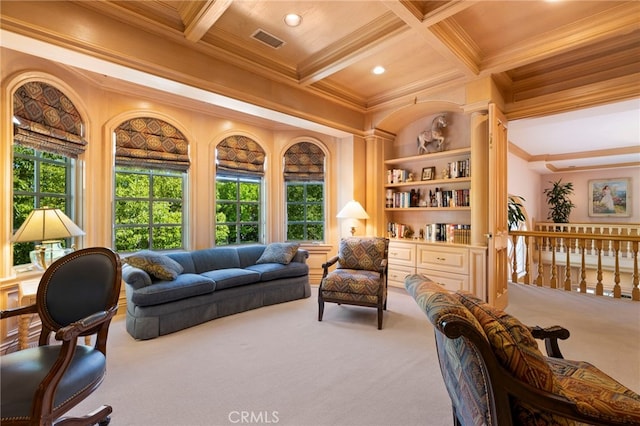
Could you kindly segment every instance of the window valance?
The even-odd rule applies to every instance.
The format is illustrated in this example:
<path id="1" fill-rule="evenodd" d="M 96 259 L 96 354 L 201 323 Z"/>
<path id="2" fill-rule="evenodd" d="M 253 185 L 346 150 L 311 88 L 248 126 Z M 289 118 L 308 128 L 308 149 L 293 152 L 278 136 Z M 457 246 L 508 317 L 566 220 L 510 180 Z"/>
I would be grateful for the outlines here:
<path id="1" fill-rule="evenodd" d="M 319 146 L 310 142 L 300 142 L 290 147 L 286 152 L 284 156 L 284 179 L 287 181 L 320 181 L 324 180 L 324 167 L 325 157 L 324 153 Z"/>
<path id="2" fill-rule="evenodd" d="M 14 142 L 35 149 L 74 158 L 83 153 L 86 148 L 87 143 L 83 138 L 83 124 L 79 113 L 71 101 L 59 90 L 45 82 L 29 82 L 18 88 L 13 96 L 14 108 Z"/>
<path id="3" fill-rule="evenodd" d="M 133 167 L 162 168 L 183 171 L 188 171 L 190 164 L 188 153 L 188 142 L 182 133 L 172 125 L 160 119 L 147 117 L 139 117 L 124 122 L 115 130 L 116 142 L 116 164 Z"/>
<path id="4" fill-rule="evenodd" d="M 216 152 L 216 161 L 217 173 L 229 172 L 235 174 L 246 174 L 264 176 L 264 171 L 265 153 L 258 143 L 248 137 L 238 135 L 234 135 L 226 138 L 217 145 Z"/>

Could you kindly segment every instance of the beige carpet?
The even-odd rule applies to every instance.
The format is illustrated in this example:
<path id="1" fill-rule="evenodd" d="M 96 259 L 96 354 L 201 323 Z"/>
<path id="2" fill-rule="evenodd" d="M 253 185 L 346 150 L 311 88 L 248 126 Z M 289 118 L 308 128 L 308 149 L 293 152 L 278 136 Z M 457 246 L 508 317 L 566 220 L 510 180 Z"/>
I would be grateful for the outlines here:
<path id="1" fill-rule="evenodd" d="M 316 288 L 311 298 L 264 308 L 212 321 L 190 329 L 148 341 L 135 341 L 126 333 L 122 317 L 112 323 L 109 343 L 108 376 L 98 390 L 71 413 L 85 414 L 105 402 L 113 406 L 112 425 L 198 426 L 203 425 L 270 424 L 303 426 L 326 425 L 366 426 L 377 425 L 452 425 L 450 403 L 437 365 L 432 328 L 411 297 L 401 290 L 391 289 L 383 330 L 377 330 L 375 309 L 326 304 L 324 322 L 317 322 Z M 529 324 L 547 325 L 561 324 L 572 330 L 572 337 L 561 346 L 566 358 L 588 360 L 636 391 L 640 391 L 640 333 L 640 303 L 612 300 L 516 285 L 510 287 L 511 302 L 508 310 Z"/>

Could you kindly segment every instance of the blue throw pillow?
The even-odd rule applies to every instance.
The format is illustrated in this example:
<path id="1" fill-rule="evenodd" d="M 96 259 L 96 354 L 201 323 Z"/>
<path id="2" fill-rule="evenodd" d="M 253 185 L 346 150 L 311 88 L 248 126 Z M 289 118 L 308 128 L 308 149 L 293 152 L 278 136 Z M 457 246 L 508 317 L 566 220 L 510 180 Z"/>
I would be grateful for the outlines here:
<path id="1" fill-rule="evenodd" d="M 261 256 L 256 262 L 256 264 L 271 263 L 289 264 L 295 256 L 300 245 L 296 243 L 270 243 L 265 249 Z"/>
<path id="2" fill-rule="evenodd" d="M 139 268 L 159 279 L 164 280 L 175 280 L 183 271 L 183 267 L 176 261 L 165 255 L 148 250 L 142 250 L 124 259 L 125 262 L 132 266 Z"/>

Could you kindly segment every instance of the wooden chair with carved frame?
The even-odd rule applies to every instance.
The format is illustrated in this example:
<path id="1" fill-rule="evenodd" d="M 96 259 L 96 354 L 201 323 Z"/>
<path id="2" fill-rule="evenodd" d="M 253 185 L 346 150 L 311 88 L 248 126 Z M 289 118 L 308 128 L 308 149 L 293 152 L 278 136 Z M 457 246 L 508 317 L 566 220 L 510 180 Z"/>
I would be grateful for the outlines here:
<path id="1" fill-rule="evenodd" d="M 99 247 L 93 247 L 75 251 L 53 263 L 44 273 L 40 282 L 35 305 L 0 311 L 0 319 L 29 314 L 38 314 L 42 323 L 38 346 L 0 356 L 1 393 L 0 398 L 0 422 L 4 425 L 105 425 L 109 423 L 112 407 L 105 405 L 84 416 L 74 418 L 62 416 L 93 392 L 102 383 L 106 370 L 106 350 L 109 325 L 117 310 L 121 284 L 121 262 L 119 256 L 110 249 Z M 95 344 L 89 345 L 78 344 L 79 337 L 95 335 Z M 49 344 L 52 333 L 58 343 Z"/>

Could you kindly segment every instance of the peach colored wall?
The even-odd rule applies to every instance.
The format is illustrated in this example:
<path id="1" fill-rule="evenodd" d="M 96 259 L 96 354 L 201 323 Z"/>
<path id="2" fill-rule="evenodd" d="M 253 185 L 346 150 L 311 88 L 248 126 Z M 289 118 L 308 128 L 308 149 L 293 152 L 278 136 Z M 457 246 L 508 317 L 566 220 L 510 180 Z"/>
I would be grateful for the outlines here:
<path id="1" fill-rule="evenodd" d="M 541 202 L 539 208 L 539 216 L 541 221 L 546 221 L 548 210 L 545 195 L 541 192 L 553 185 L 549 182 L 554 182 L 561 178 L 563 182 L 569 182 L 573 183 L 574 193 L 571 199 L 576 206 L 572 211 L 570 218 L 570 222 L 640 223 L 640 167 L 627 167 L 625 168 L 607 169 L 581 172 L 559 173 L 540 175 L 540 192 Z M 589 181 L 596 179 L 625 178 L 627 177 L 632 178 L 631 189 L 628 194 L 630 198 L 631 210 L 631 217 L 590 217 L 588 214 L 588 201 Z"/>
<path id="2" fill-rule="evenodd" d="M 572 182 L 574 187 L 574 193 L 571 197 L 572 202 L 576 205 L 570 216 L 571 222 L 588 223 L 640 223 L 640 171 L 640 167 L 630 167 L 578 172 L 542 174 L 531 169 L 526 161 L 519 157 L 510 153 L 508 157 L 508 191 L 510 195 L 518 195 L 525 199 L 524 205 L 529 216 L 529 220 L 541 222 L 551 221 L 546 217 L 549 211 L 544 190 L 552 186 L 552 182 L 562 178 L 562 182 Z M 597 179 L 620 178 L 627 177 L 632 179 L 631 191 L 629 191 L 631 210 L 631 217 L 589 217 L 588 212 L 588 190 L 589 180 Z"/>

